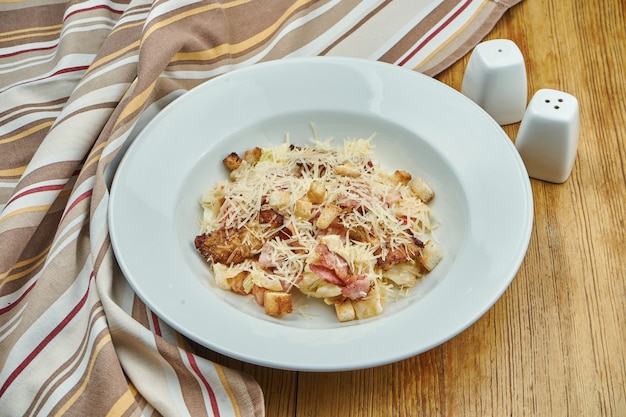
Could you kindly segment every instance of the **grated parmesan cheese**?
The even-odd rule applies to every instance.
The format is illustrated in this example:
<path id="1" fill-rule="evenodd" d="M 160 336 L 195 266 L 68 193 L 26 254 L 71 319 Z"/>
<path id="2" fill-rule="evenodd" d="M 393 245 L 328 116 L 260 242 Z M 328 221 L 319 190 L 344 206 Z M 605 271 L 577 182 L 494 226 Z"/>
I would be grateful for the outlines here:
<path id="1" fill-rule="evenodd" d="M 333 148 L 330 141 L 315 140 L 311 146 L 293 146 L 287 141 L 279 145 L 262 149 L 257 161 L 242 160 L 241 165 L 231 171 L 228 179 L 217 184 L 202 196 L 203 214 L 200 229 L 201 234 L 209 235 L 218 229 L 244 231 L 242 244 L 254 248 L 250 258 L 235 264 L 212 263 L 220 288 L 227 289 L 226 278 L 242 272 L 250 274 L 244 282 L 245 293 L 250 293 L 255 285 L 265 290 L 290 292 L 295 286 L 308 295 L 324 299 L 328 304 L 351 302 L 359 318 L 379 314 L 391 286 L 402 288 L 413 285 L 424 273 L 416 261 L 415 246 L 422 247 L 434 228 L 428 204 L 413 191 L 410 174 L 403 171 L 391 174 L 382 170 L 375 160 L 370 139 L 344 139 L 342 148 Z M 330 270 L 346 282 L 341 282 L 314 271 L 311 265 L 323 265 L 330 261 L 315 248 L 324 244 L 332 254 L 330 259 L 345 260 L 348 276 L 343 277 L 339 270 Z M 370 280 L 369 290 L 360 292 L 366 296 L 353 296 L 347 287 L 362 279 Z M 398 251 L 411 255 L 410 259 L 393 261 L 394 265 L 386 272 L 379 262 L 397 255 Z M 269 211 L 280 218 L 280 225 L 260 220 L 260 212 Z M 332 216 L 322 226 L 316 225 L 316 220 L 332 207 Z M 421 189 L 425 183 L 417 177 Z"/>

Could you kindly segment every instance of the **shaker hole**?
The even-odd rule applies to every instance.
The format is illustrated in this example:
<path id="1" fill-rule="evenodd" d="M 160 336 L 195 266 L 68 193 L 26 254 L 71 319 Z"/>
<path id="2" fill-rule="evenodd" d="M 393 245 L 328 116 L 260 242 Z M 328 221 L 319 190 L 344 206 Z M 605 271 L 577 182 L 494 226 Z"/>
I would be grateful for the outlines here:
<path id="1" fill-rule="evenodd" d="M 554 108 L 558 110 L 560 107 L 561 106 L 555 105 Z"/>

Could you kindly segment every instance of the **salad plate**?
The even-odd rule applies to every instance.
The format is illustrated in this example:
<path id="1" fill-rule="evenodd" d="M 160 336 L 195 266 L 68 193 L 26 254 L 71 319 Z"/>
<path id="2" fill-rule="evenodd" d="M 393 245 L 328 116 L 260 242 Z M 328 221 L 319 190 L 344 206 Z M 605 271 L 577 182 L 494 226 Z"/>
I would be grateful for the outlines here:
<path id="1" fill-rule="evenodd" d="M 461 333 L 495 304 L 514 278 L 524 258 L 533 226 L 533 201 L 528 175 L 520 156 L 504 131 L 488 114 L 461 93 L 429 77 L 391 64 L 352 58 L 315 57 L 283 59 L 237 69 L 207 81 L 173 101 L 141 131 L 126 152 L 113 179 L 109 203 L 110 236 L 117 261 L 129 284 L 153 312 L 183 335 L 215 351 L 249 363 L 283 369 L 313 371 L 351 370 L 383 365 L 422 353 Z M 423 178 L 436 192 L 430 207 L 439 226 L 434 233 L 445 252 L 440 264 L 407 293 L 385 302 L 383 314 L 372 318 L 339 323 L 333 309 L 319 300 L 302 297 L 296 301 L 293 313 L 279 318 L 267 316 L 253 300 L 218 288 L 208 265 L 193 246 L 203 212 L 199 202 L 204 192 L 229 176 L 222 162 L 226 155 L 256 147 L 268 147 L 283 143 L 308 144 L 314 136 L 341 145 L 344 138 L 370 138 L 377 161 L 385 171 L 404 170 Z"/>

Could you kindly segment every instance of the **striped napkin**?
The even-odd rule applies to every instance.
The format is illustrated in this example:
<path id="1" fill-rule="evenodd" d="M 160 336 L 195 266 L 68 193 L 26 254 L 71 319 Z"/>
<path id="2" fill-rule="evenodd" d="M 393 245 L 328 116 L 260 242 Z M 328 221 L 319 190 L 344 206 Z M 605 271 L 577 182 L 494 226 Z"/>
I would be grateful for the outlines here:
<path id="1" fill-rule="evenodd" d="M 194 353 L 188 341 L 153 314 L 133 292 L 118 269 L 108 236 L 107 221 L 108 192 L 115 165 L 145 122 L 186 91 L 214 76 L 262 61 L 295 56 L 330 55 L 359 57 L 390 62 L 434 76 L 475 47 L 507 9 L 522 0 L 321 0 L 317 1 L 257 0 L 202 1 L 180 0 L 88 0 L 67 2 L 58 0 L 0 0 L 0 414 L 4 416 L 47 415 L 74 415 L 259 416 L 265 414 L 263 392 L 250 376 L 222 367 Z"/>

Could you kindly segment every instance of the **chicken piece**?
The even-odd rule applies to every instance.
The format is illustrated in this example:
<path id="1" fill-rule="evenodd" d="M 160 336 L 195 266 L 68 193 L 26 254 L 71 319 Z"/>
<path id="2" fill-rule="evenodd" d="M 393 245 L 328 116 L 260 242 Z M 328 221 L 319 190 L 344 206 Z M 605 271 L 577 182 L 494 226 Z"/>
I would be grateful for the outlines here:
<path id="1" fill-rule="evenodd" d="M 223 160 L 223 162 L 226 167 L 231 171 L 238 169 L 242 162 L 242 159 L 237 153 L 233 152 L 226 156 Z"/>
<path id="2" fill-rule="evenodd" d="M 396 264 L 410 261 L 415 259 L 419 256 L 424 244 L 416 238 L 414 242 L 393 248 L 388 248 L 385 256 L 380 256 L 377 260 L 377 265 L 384 271 L 389 269 Z M 383 250 L 378 250 L 376 254 L 380 254 Z"/>
<path id="3" fill-rule="evenodd" d="M 266 239 L 270 240 L 277 236 L 283 239 L 291 237 L 291 232 L 289 228 L 284 227 L 284 216 L 272 209 L 265 209 L 259 211 L 259 224 L 266 226 L 271 230 L 276 231 L 271 236 Z"/>
<path id="4" fill-rule="evenodd" d="M 221 228 L 210 233 L 206 233 L 196 236 L 194 243 L 200 253 L 207 262 L 220 263 L 227 265 L 238 264 L 258 253 L 262 246 L 262 241 L 256 237 L 246 229 L 240 229 L 238 230 Z"/>
<path id="5" fill-rule="evenodd" d="M 272 209 L 263 209 L 265 210 L 260 210 L 259 215 L 259 222 L 262 224 L 266 224 L 275 229 L 282 227 L 284 222 L 284 216 Z"/>

